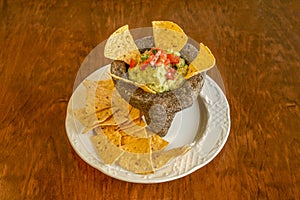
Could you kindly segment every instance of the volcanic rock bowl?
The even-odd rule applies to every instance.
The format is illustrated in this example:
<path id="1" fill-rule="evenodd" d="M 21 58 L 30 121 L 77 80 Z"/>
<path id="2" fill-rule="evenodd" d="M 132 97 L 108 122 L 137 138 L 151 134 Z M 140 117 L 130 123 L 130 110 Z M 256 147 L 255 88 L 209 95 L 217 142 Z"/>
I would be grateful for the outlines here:
<path id="1" fill-rule="evenodd" d="M 186 80 L 182 86 L 174 90 L 169 91 L 155 94 L 147 92 L 131 83 L 127 82 L 123 80 L 112 77 L 116 88 L 119 93 L 129 104 L 143 112 L 146 122 L 149 128 L 155 133 L 161 136 L 165 136 L 167 133 L 171 125 L 176 113 L 182 110 L 191 106 L 199 94 L 203 86 L 204 82 L 204 73 L 200 73 L 194 76 L 193 76 Z M 111 63 L 111 73 L 115 75 L 123 78 L 128 79 L 128 66 L 125 62 L 116 60 Z M 196 48 L 187 44 L 181 52 L 181 56 L 185 58 L 188 63 L 192 61 L 192 60 L 198 52 Z"/>
<path id="2" fill-rule="evenodd" d="M 204 82 L 203 74 L 198 74 L 188 79 L 181 87 L 171 91 L 160 93 L 155 94 L 147 92 L 140 88 L 130 83 L 114 78 L 113 79 L 116 88 L 120 94 L 129 104 L 143 112 L 146 122 L 150 129 L 154 132 L 162 136 L 166 135 L 176 113 L 192 105 L 195 99 L 199 94 Z M 122 61 L 114 61 L 111 65 L 111 73 L 124 78 L 127 77 L 127 68 L 126 64 Z"/>

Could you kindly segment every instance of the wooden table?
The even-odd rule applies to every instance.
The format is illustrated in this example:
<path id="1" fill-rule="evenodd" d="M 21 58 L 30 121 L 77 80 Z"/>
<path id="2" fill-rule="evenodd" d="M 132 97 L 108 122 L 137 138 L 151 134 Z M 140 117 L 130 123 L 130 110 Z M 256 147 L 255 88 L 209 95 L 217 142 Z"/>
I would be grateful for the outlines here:
<path id="1" fill-rule="evenodd" d="M 163 1 L 150 0 L 138 1 L 133 0 L 111 1 L 72 1 L 68 0 L 16 1 L 0 0 L 0 134 L 0 199 L 167 199 L 300 199 L 300 193 L 300 35 L 300 5 L 297 0 L 247 1 Z M 170 20 L 180 25 L 188 35 L 197 41 L 202 41 L 211 49 L 217 60 L 217 65 L 224 81 L 231 117 L 231 130 L 227 143 L 218 156 L 206 166 L 187 176 L 171 182 L 155 184 L 137 184 L 120 181 L 105 175 L 87 164 L 75 153 L 68 140 L 65 129 L 65 121 L 67 104 L 73 90 L 73 85 L 78 69 L 88 53 L 120 26 L 127 24 L 132 28 L 151 26 L 152 20 Z"/>

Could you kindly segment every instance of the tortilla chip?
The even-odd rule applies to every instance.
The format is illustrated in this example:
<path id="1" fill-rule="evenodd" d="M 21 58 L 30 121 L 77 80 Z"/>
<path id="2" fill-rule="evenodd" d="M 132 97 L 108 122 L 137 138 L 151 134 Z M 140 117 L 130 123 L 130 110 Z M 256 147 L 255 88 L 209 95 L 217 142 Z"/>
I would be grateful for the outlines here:
<path id="1" fill-rule="evenodd" d="M 126 134 L 137 137 L 143 137 L 143 138 L 147 137 L 147 133 L 145 127 L 148 125 L 140 118 L 142 117 L 139 117 L 133 120 L 128 116 L 128 120 L 124 123 L 119 125 L 120 129 L 126 133 Z"/>
<path id="2" fill-rule="evenodd" d="M 101 80 L 97 82 L 97 86 L 96 90 L 94 94 L 94 106 L 96 111 L 111 107 L 111 102 L 113 91 L 114 85 L 112 79 L 107 79 L 109 80 Z"/>
<path id="3" fill-rule="evenodd" d="M 97 113 L 87 113 L 85 108 L 83 108 L 81 109 L 75 110 L 73 111 L 75 116 L 80 122 L 81 124 L 85 126 L 84 131 L 83 129 L 82 133 L 86 133 L 92 129 L 93 129 L 99 126 L 112 115 L 112 111 L 111 109 L 107 109 L 100 111 L 95 112 Z"/>
<path id="4" fill-rule="evenodd" d="M 133 121 L 137 119 L 140 119 L 142 116 L 143 115 L 141 111 L 138 109 L 134 107 L 133 106 L 129 112 L 129 117 L 128 115 L 129 121 Z"/>
<path id="5" fill-rule="evenodd" d="M 104 121 L 99 124 L 102 126 L 118 125 L 121 124 L 127 121 L 127 116 L 124 116 L 124 114 L 121 114 L 123 113 L 118 111 L 116 112 Z"/>
<path id="6" fill-rule="evenodd" d="M 104 98 L 96 98 L 98 99 L 94 99 L 94 104 L 91 106 L 94 108 L 88 108 L 89 111 L 93 111 L 91 110 L 94 109 L 94 112 L 101 111 L 106 109 L 110 109 L 111 107 L 111 102 Z"/>
<path id="7" fill-rule="evenodd" d="M 117 162 L 120 166 L 129 171 L 140 174 L 146 174 L 153 173 L 154 171 L 151 160 L 151 154 L 147 153 L 145 154 L 126 152 L 124 152 Z"/>
<path id="8" fill-rule="evenodd" d="M 97 87 L 97 82 L 95 81 L 89 80 L 85 80 L 84 79 L 83 84 L 87 90 L 94 90 L 95 91 Z"/>
<path id="9" fill-rule="evenodd" d="M 120 133 L 123 134 L 121 140 L 121 148 L 126 151 L 134 153 L 150 153 L 151 148 L 150 147 L 151 143 L 151 139 L 149 138 L 142 138 L 134 137 L 123 132 Z"/>
<path id="10" fill-rule="evenodd" d="M 89 127 L 93 126 L 98 123 L 97 117 L 95 113 L 87 113 L 85 108 L 81 108 L 83 109 L 73 110 L 73 112 L 75 116 L 80 122 L 83 125 L 87 127 Z"/>
<path id="11" fill-rule="evenodd" d="M 141 118 L 143 117 L 141 117 L 135 120 L 132 121 L 137 125 L 142 127 L 146 127 L 147 126 L 146 122 Z"/>
<path id="12" fill-rule="evenodd" d="M 153 34 L 155 46 L 164 49 L 176 51 L 180 51 L 185 45 L 188 40 L 187 36 L 181 28 L 176 24 L 172 22 L 168 21 L 154 21 L 152 22 L 153 30 Z"/>
<path id="13" fill-rule="evenodd" d="M 86 97 L 85 104 L 86 112 L 90 114 L 90 113 L 94 113 L 95 112 L 94 103 L 94 99 L 97 86 L 97 83 L 94 81 L 89 80 L 85 80 L 84 82 L 83 80 L 83 84 L 86 90 Z"/>
<path id="14" fill-rule="evenodd" d="M 111 99 L 112 91 L 105 88 L 99 86 L 96 81 L 86 80 L 83 83 L 86 89 L 86 101 L 85 106 L 87 114 L 88 113 L 92 113 L 111 107 Z M 110 79 L 108 80 L 99 82 L 103 85 L 104 83 L 109 88 L 108 83 L 113 81 Z"/>
<path id="15" fill-rule="evenodd" d="M 109 117 L 113 115 L 113 112 L 111 108 L 107 108 L 99 111 L 96 111 L 96 113 L 97 119 L 99 123 L 103 122 L 109 118 Z"/>
<path id="16" fill-rule="evenodd" d="M 144 128 L 148 125 L 143 121 L 142 117 L 132 120 L 129 120 L 120 125 L 120 126 L 122 129 L 126 129 L 132 126 L 137 126 L 143 128 Z"/>
<path id="17" fill-rule="evenodd" d="M 162 150 L 167 147 L 167 146 L 169 143 L 158 135 L 156 135 L 156 134 L 152 136 L 151 139 L 151 148 L 152 152 L 153 152 L 157 151 Z"/>
<path id="18" fill-rule="evenodd" d="M 168 162 L 174 158 L 178 157 L 178 156 L 182 155 L 191 149 L 192 148 L 188 145 L 183 146 L 178 148 L 171 149 L 167 151 L 163 151 L 153 152 L 152 155 L 152 163 L 155 170 L 159 169 L 166 165 Z"/>
<path id="19" fill-rule="evenodd" d="M 92 130 L 100 126 L 100 124 L 96 123 L 98 124 L 91 125 L 93 126 L 85 127 L 82 131 L 83 135 L 84 134 L 90 131 L 91 130 Z"/>
<path id="20" fill-rule="evenodd" d="M 94 100 L 100 102 L 98 101 L 103 101 L 110 102 L 111 100 L 112 95 L 113 91 L 113 90 L 101 87 L 97 87 L 96 91 L 93 93 L 94 99 Z"/>
<path id="21" fill-rule="evenodd" d="M 129 127 L 125 129 L 121 127 L 121 130 L 128 135 L 135 137 L 142 138 L 147 138 L 147 133 L 145 128 L 138 126 L 134 125 L 134 126 Z"/>
<path id="22" fill-rule="evenodd" d="M 104 56 L 111 59 L 116 60 L 121 60 L 127 63 L 129 63 L 131 59 L 135 59 L 140 56 L 140 53 L 137 47 L 129 30 L 128 25 L 124 25 L 115 31 L 108 39 L 105 45 L 104 52 Z"/>
<path id="23" fill-rule="evenodd" d="M 96 136 L 92 136 L 91 138 L 96 148 L 97 152 L 99 156 L 104 162 L 106 164 L 113 164 L 124 152 L 123 150 L 117 147 L 109 141 L 107 137 L 100 131 L 98 131 Z"/>
<path id="24" fill-rule="evenodd" d="M 118 125 L 123 123 L 127 121 L 128 119 L 129 110 L 130 110 L 132 106 L 127 103 L 119 94 L 115 89 L 114 92 L 113 92 L 110 100 L 111 102 L 111 106 L 110 111 L 106 110 L 99 112 L 99 116 L 101 113 L 104 117 L 105 116 L 109 115 L 109 117 L 106 117 L 105 120 L 100 122 L 104 122 L 100 124 L 105 125 Z"/>
<path id="25" fill-rule="evenodd" d="M 112 80 L 113 79 L 109 79 L 105 80 L 99 80 L 97 83 L 98 87 L 97 85 L 97 88 L 104 88 L 108 90 L 111 90 L 111 92 L 114 88 L 114 84 Z"/>
<path id="26" fill-rule="evenodd" d="M 117 126 L 104 126 L 106 127 L 96 128 L 95 131 L 96 133 L 100 133 L 98 132 L 101 131 L 105 134 L 107 138 L 110 142 L 118 147 L 122 146 L 121 145 L 121 137 L 122 137 Z"/>
<path id="27" fill-rule="evenodd" d="M 198 74 L 198 70 L 192 65 L 190 64 L 188 68 L 188 70 L 185 76 L 185 79 L 188 79 L 193 76 L 197 74 Z"/>
<path id="28" fill-rule="evenodd" d="M 110 74 L 112 77 L 117 79 L 120 80 L 124 81 L 124 82 L 132 84 L 142 89 L 146 92 L 152 93 L 155 94 L 157 93 L 155 91 L 151 89 L 147 86 L 143 84 L 138 83 L 125 78 L 120 77 L 114 74 Z"/>
<path id="29" fill-rule="evenodd" d="M 113 110 L 120 110 L 124 115 L 128 116 L 129 113 L 132 108 L 132 106 L 125 101 L 120 95 L 116 89 L 115 88 L 112 94 L 111 101 L 111 105 Z"/>
<path id="30" fill-rule="evenodd" d="M 215 66 L 215 59 L 209 48 L 204 45 L 205 44 L 200 43 L 200 49 L 198 54 L 196 58 L 193 60 L 189 66 L 187 74 L 185 77 L 187 79 L 195 75 L 208 70 Z"/>

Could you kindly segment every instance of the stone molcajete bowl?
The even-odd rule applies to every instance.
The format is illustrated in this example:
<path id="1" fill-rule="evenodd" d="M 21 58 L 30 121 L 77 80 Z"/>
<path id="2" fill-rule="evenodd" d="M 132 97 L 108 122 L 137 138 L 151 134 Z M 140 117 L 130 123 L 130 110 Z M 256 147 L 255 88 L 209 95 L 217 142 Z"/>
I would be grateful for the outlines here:
<path id="1" fill-rule="evenodd" d="M 171 125 L 176 113 L 191 106 L 199 94 L 203 86 L 205 73 L 200 73 L 187 79 L 183 85 L 177 89 L 166 92 L 153 94 L 145 91 L 138 87 L 121 79 L 119 79 L 112 77 L 117 90 L 120 94 L 129 104 L 143 112 L 147 125 L 153 132 L 162 136 L 166 135 Z M 119 77 L 126 79 L 128 79 L 127 71 L 129 66 L 123 61 L 114 60 L 111 64 L 111 73 Z M 196 57 L 199 51 L 190 39 L 180 52 L 182 57 L 189 63 Z M 153 37 L 149 36 L 135 41 L 138 48 L 142 50 L 146 48 L 154 47 Z"/>

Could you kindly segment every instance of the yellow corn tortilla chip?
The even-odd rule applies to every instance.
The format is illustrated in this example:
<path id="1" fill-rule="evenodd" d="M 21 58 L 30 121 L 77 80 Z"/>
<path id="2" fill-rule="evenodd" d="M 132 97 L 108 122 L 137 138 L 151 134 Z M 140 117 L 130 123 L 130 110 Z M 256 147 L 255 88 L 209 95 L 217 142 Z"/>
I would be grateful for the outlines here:
<path id="1" fill-rule="evenodd" d="M 125 132 L 131 135 L 138 137 L 147 137 L 147 134 L 145 128 L 147 125 L 142 119 L 142 115 L 141 111 L 133 107 L 131 107 L 131 109 L 127 118 L 129 119 L 125 122 L 126 123 L 120 124 L 120 128 Z"/>
<path id="2" fill-rule="evenodd" d="M 143 115 L 142 114 L 140 110 L 134 107 L 132 107 L 129 112 L 129 116 L 128 116 L 131 121 L 139 118 Z"/>
<path id="3" fill-rule="evenodd" d="M 215 59 L 209 48 L 204 45 L 205 44 L 200 43 L 200 49 L 198 54 L 194 60 L 190 63 L 187 74 L 185 77 L 187 79 L 195 75 L 208 70 L 215 66 Z"/>
<path id="4" fill-rule="evenodd" d="M 105 45 L 104 52 L 104 56 L 111 59 L 116 60 L 121 60 L 127 63 L 129 63 L 131 59 L 135 59 L 140 56 L 140 53 L 137 47 L 129 30 L 128 25 L 124 25 L 115 31 L 108 39 Z"/>
<path id="5" fill-rule="evenodd" d="M 86 89 L 86 101 L 85 105 L 86 111 L 87 113 L 91 113 L 105 109 L 111 107 L 111 101 L 112 91 L 107 89 L 108 88 L 100 87 L 98 86 L 96 81 L 86 80 L 83 83 Z M 110 79 L 108 80 L 99 82 L 102 84 L 106 84 L 113 81 Z M 109 87 L 108 84 L 107 87 Z"/>
<path id="6" fill-rule="evenodd" d="M 113 90 L 114 86 L 114 84 L 112 80 L 113 79 L 108 79 L 106 80 L 99 80 L 97 83 L 97 88 L 104 88 L 109 90 Z"/>
<path id="7" fill-rule="evenodd" d="M 162 150 L 167 147 L 167 146 L 169 143 L 158 135 L 157 136 L 156 134 L 152 136 L 151 139 L 151 151 L 153 152 L 157 151 Z"/>
<path id="8" fill-rule="evenodd" d="M 146 174 L 153 173 L 154 171 L 151 160 L 151 154 L 148 153 L 144 154 L 140 153 L 124 152 L 125 153 L 121 155 L 117 162 L 120 166 L 129 171 L 140 174 Z"/>
<path id="9" fill-rule="evenodd" d="M 142 127 L 146 127 L 147 126 L 146 122 L 142 119 L 142 115 L 141 117 L 135 120 L 132 121 L 137 125 Z"/>
<path id="10" fill-rule="evenodd" d="M 157 170 L 161 168 L 167 164 L 168 162 L 174 158 L 178 157 L 178 156 L 182 155 L 191 149 L 192 148 L 188 145 L 187 145 L 180 147 L 168 150 L 169 151 L 163 151 L 153 152 L 152 155 L 152 163 L 155 170 Z"/>
<path id="11" fill-rule="evenodd" d="M 172 22 L 168 21 L 154 21 L 152 22 L 153 32 L 154 42 L 156 47 L 159 47 L 163 49 L 167 49 L 176 51 L 180 51 L 184 46 L 186 43 L 188 39 L 187 35 L 184 32 L 178 25 Z"/>
<path id="12" fill-rule="evenodd" d="M 113 91 L 114 90 L 106 89 L 108 88 L 97 87 L 96 91 L 92 94 L 90 94 L 94 96 L 94 101 L 98 101 L 96 102 L 100 103 L 100 101 L 104 101 L 107 102 L 112 103 L 110 102 L 111 100 L 112 95 Z"/>
<path id="13" fill-rule="evenodd" d="M 193 76 L 197 74 L 198 74 L 198 70 L 192 65 L 191 64 L 188 66 L 188 70 L 185 76 L 185 79 L 188 79 Z"/>
<path id="14" fill-rule="evenodd" d="M 111 116 L 112 116 L 111 111 L 111 109 L 101 110 L 103 111 L 98 111 L 95 113 L 87 113 L 85 109 L 85 108 L 81 109 L 75 110 L 73 112 L 75 116 L 79 121 L 81 124 L 85 126 L 84 131 L 83 129 L 82 133 L 86 133 L 90 130 L 95 128 L 101 125 L 102 122 L 103 124 L 105 120 Z"/>
<path id="15" fill-rule="evenodd" d="M 146 127 L 136 126 L 138 125 L 134 125 L 132 126 L 120 126 L 120 130 L 121 130 L 126 134 L 134 137 L 143 138 L 148 138 L 147 132 L 145 128 Z"/>
<path id="16" fill-rule="evenodd" d="M 147 133 L 145 128 L 144 127 L 136 126 L 138 125 L 133 125 L 133 126 L 125 128 L 120 127 L 121 130 L 128 135 L 140 138 L 147 138 Z"/>
<path id="17" fill-rule="evenodd" d="M 143 128 L 144 128 L 148 125 L 143 121 L 142 116 L 138 118 L 133 120 L 127 119 L 129 120 L 120 125 L 120 127 L 124 129 L 128 128 L 132 126 L 137 126 Z"/>
<path id="18" fill-rule="evenodd" d="M 87 90 L 94 90 L 95 91 L 97 87 L 97 82 L 95 81 L 89 80 L 85 80 L 84 79 L 83 84 Z"/>
<path id="19" fill-rule="evenodd" d="M 122 112 L 124 116 L 128 116 L 129 113 L 132 108 L 132 106 L 125 101 L 120 95 L 116 89 L 115 88 L 112 94 L 111 101 L 112 110 L 117 111 L 118 111 Z"/>
<path id="20" fill-rule="evenodd" d="M 131 107 L 131 111 L 130 109 L 129 114 L 128 118 L 129 116 L 129 121 L 133 121 L 137 119 L 140 119 L 142 116 L 143 115 L 141 111 L 138 109 L 134 107 Z"/>
<path id="21" fill-rule="evenodd" d="M 131 136 L 126 134 L 126 132 L 124 135 L 124 132 L 120 132 L 123 133 L 121 140 L 121 148 L 126 151 L 134 153 L 150 153 L 151 149 L 151 139 L 149 138 L 140 138 Z"/>
<path id="22" fill-rule="evenodd" d="M 94 97 L 94 103 L 95 109 L 96 111 L 111 107 L 111 102 L 114 86 L 112 79 L 107 79 L 109 80 L 101 80 L 97 82 L 97 86 Z"/>
<path id="23" fill-rule="evenodd" d="M 111 108 L 107 108 L 99 111 L 96 111 L 96 113 L 97 119 L 99 123 L 103 122 L 113 115 L 113 110 Z"/>
<path id="24" fill-rule="evenodd" d="M 95 112 L 94 101 L 95 103 L 94 99 L 97 86 L 97 83 L 94 81 L 89 80 L 85 80 L 84 82 L 83 80 L 83 84 L 86 90 L 86 97 L 85 106 L 86 112 L 90 114 L 90 113 L 94 113 Z"/>
<path id="25" fill-rule="evenodd" d="M 108 138 L 100 131 L 98 131 L 96 136 L 92 136 L 92 141 L 94 144 L 96 148 L 98 154 L 105 164 L 112 164 L 125 152 L 110 142 Z"/>
<path id="26" fill-rule="evenodd" d="M 100 122 L 101 127 L 102 126 L 115 125 L 119 125 L 127 121 L 128 119 L 126 113 L 124 114 L 122 111 L 118 110 L 117 111 L 112 114 L 114 115 L 112 115 L 102 122 Z"/>
<path id="27" fill-rule="evenodd" d="M 95 129 L 95 131 L 98 135 L 99 131 L 101 131 L 105 134 L 108 140 L 110 140 L 110 142 L 118 147 L 122 146 L 121 145 L 121 139 L 122 137 L 117 126 L 106 126 L 104 127 L 99 127 Z"/>
<path id="28" fill-rule="evenodd" d="M 73 110 L 73 112 L 75 116 L 80 122 L 83 125 L 87 127 L 89 127 L 93 126 L 98 123 L 98 122 L 97 118 L 96 113 L 87 113 L 85 108 L 81 108 L 83 109 Z"/>
<path id="29" fill-rule="evenodd" d="M 92 106 L 94 107 L 87 109 L 91 111 L 92 111 L 93 108 L 95 112 L 107 109 L 110 109 L 111 107 L 111 102 L 106 99 L 102 98 L 98 98 L 96 99 L 95 97 L 94 102 L 94 104 Z"/>
<path id="30" fill-rule="evenodd" d="M 100 124 L 98 123 L 91 126 L 87 127 L 85 127 L 82 132 L 84 134 L 91 130 L 92 130 L 100 126 Z"/>
<path id="31" fill-rule="evenodd" d="M 151 89 L 147 86 L 146 85 L 135 82 L 128 79 L 123 78 L 118 76 L 114 74 L 110 74 L 111 76 L 117 79 L 125 82 L 128 83 L 132 84 L 142 89 L 146 92 L 152 93 L 155 94 L 157 93 L 155 91 Z"/>

